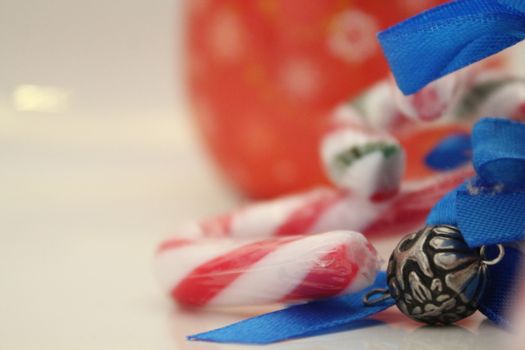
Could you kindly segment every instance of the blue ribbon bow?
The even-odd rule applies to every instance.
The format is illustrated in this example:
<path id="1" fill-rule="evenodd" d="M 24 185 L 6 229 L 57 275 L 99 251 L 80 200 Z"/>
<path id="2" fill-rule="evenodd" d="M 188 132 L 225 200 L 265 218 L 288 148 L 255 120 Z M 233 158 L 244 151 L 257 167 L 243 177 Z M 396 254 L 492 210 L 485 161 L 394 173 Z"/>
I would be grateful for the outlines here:
<path id="1" fill-rule="evenodd" d="M 525 38 L 525 0 L 460 0 L 447 3 L 422 13 L 378 34 L 378 38 L 398 85 L 404 94 L 414 93 L 432 81 L 468 65 L 494 54 L 519 42 Z"/>
<path id="2" fill-rule="evenodd" d="M 516 281 L 522 255 L 521 250 L 516 243 L 525 239 L 525 124 L 504 119 L 494 118 L 486 118 L 481 120 L 474 126 L 472 135 L 473 155 L 473 164 L 478 177 L 470 179 L 448 194 L 434 207 L 427 219 L 427 225 L 449 224 L 458 227 L 470 248 L 505 243 L 505 256 L 503 261 L 489 268 L 489 279 L 487 289 L 479 308 L 489 319 L 503 326 L 510 327 L 510 322 L 506 316 L 507 311 L 510 306 L 517 287 L 520 283 Z"/>

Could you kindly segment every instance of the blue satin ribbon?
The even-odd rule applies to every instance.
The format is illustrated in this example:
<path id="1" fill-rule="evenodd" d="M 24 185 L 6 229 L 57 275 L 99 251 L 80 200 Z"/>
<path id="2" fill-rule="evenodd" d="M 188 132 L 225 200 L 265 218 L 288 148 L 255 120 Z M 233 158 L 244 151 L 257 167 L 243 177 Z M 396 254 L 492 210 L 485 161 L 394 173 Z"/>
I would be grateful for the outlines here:
<path id="1" fill-rule="evenodd" d="M 386 276 L 385 272 L 380 272 L 372 286 L 358 293 L 329 298 L 289 307 L 285 309 L 251 318 L 225 327 L 207 332 L 189 336 L 189 340 L 209 341 L 223 343 L 266 344 L 301 337 L 317 335 L 338 330 L 349 330 L 377 324 L 377 321 L 365 320 L 369 316 L 375 314 L 393 305 L 393 299 L 388 299 L 381 303 L 366 308 L 363 303 L 363 297 L 373 289 L 386 287 Z"/>
<path id="2" fill-rule="evenodd" d="M 475 62 L 494 54 L 519 42 L 525 38 L 525 6 L 522 0 L 460 0 L 450 2 L 427 11 L 398 24 L 378 34 L 378 38 L 399 87 L 406 94 L 414 93 L 432 81 Z"/>
<path id="3" fill-rule="evenodd" d="M 470 179 L 448 194 L 434 207 L 427 219 L 427 225 L 449 224 L 459 228 L 468 245 L 473 248 L 498 244 L 505 244 L 506 253 L 503 261 L 489 268 L 489 279 L 486 291 L 480 305 L 480 310 L 491 320 L 503 326 L 510 327 L 510 322 L 506 316 L 520 282 L 516 280 L 522 256 L 521 249 L 515 244 L 525 239 L 525 124 L 504 119 L 486 118 L 479 121 L 473 129 L 472 137 L 473 151 L 473 164 L 478 177 Z"/>
<path id="4" fill-rule="evenodd" d="M 474 126 L 472 135 L 473 155 L 473 165 L 478 176 L 468 180 L 453 191 L 449 193 L 438 202 L 427 218 L 427 224 L 431 225 L 446 224 L 457 226 L 461 231 L 468 245 L 473 248 L 485 245 L 490 245 L 500 243 L 510 243 L 525 239 L 525 124 L 501 118 L 484 118 Z"/>
<path id="5" fill-rule="evenodd" d="M 437 171 L 449 171 L 469 163 L 472 157 L 472 149 L 470 135 L 466 133 L 457 133 L 449 136 L 439 142 L 425 157 L 425 164 L 430 168 Z"/>

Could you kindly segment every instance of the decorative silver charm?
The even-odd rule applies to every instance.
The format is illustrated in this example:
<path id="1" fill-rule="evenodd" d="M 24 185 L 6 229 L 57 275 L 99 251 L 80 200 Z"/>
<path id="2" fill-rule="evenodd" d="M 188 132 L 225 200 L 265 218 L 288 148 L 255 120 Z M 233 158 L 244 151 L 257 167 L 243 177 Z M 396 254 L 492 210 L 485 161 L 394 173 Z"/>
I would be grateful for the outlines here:
<path id="1" fill-rule="evenodd" d="M 432 324 L 440 325 L 452 323 L 469 316 L 476 311 L 484 291 L 487 279 L 487 266 L 498 263 L 504 257 L 504 248 L 498 244 L 499 254 L 495 259 L 488 261 L 485 256 L 485 247 L 475 250 L 469 248 L 458 229 L 452 226 L 440 225 L 425 228 L 402 239 L 395 249 L 390 258 L 387 271 L 388 290 L 382 289 L 373 290 L 364 298 L 364 303 L 368 305 L 376 304 L 390 297 L 394 298 L 398 307 L 404 314 L 417 321 Z"/>
<path id="2" fill-rule="evenodd" d="M 399 309 L 408 316 L 418 321 L 433 324 L 449 324 L 469 316 L 477 310 L 478 304 L 485 288 L 487 271 L 480 252 L 468 247 L 461 234 L 456 228 L 444 225 L 425 228 L 402 239 L 394 251 L 390 259 L 387 272 L 389 290 Z"/>

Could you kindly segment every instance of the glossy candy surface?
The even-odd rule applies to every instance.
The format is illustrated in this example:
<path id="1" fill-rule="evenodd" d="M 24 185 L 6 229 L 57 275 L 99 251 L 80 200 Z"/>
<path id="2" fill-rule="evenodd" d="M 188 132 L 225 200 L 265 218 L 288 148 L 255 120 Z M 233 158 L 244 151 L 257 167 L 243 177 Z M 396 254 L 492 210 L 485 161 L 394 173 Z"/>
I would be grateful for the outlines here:
<path id="1" fill-rule="evenodd" d="M 161 245 L 156 257 L 156 269 L 158 277 L 165 289 L 176 302 L 195 306 L 255 305 L 314 299 L 361 290 L 373 282 L 379 266 L 379 261 L 375 250 L 360 233 L 349 231 L 333 231 L 309 236 L 291 236 L 252 241 L 235 241 L 224 239 L 212 239 L 197 241 L 175 239 L 166 241 Z"/>

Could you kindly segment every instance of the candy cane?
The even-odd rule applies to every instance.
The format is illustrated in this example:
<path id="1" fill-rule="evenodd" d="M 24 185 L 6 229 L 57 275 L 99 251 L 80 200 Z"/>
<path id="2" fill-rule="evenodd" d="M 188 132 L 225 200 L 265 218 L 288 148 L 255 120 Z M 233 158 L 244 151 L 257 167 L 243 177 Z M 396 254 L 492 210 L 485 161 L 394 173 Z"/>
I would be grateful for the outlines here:
<path id="1" fill-rule="evenodd" d="M 379 266 L 376 251 L 361 234 L 350 231 L 334 231 L 305 237 L 299 236 L 292 236 L 267 239 L 250 243 L 221 239 L 198 241 L 183 240 L 176 238 L 165 242 L 160 246 L 156 259 L 156 269 L 160 280 L 166 291 L 178 302 L 195 306 L 246 305 L 253 305 L 286 302 L 324 297 L 361 290 L 372 283 Z"/>
<path id="2" fill-rule="evenodd" d="M 413 95 L 403 96 L 398 89 L 393 89 L 398 110 L 404 115 L 416 120 L 429 121 L 439 119 L 451 122 L 463 122 L 468 121 L 473 122 L 482 117 L 491 116 L 497 116 L 515 119 L 523 119 L 525 115 L 525 80 L 521 77 L 497 70 L 481 70 L 473 68 L 444 77 L 431 83 Z"/>
<path id="3" fill-rule="evenodd" d="M 400 193 L 394 197 L 384 201 L 376 201 L 358 196 L 349 191 L 325 188 L 311 190 L 301 194 L 283 197 L 268 201 L 255 203 L 229 213 L 201 221 L 194 222 L 181 226 L 174 233 L 181 237 L 197 238 L 202 237 L 259 238 L 288 235 L 302 235 L 344 229 L 349 229 L 367 234 L 371 232 L 375 234 L 392 234 L 402 227 L 410 229 L 418 226 L 435 203 L 445 194 L 474 173 L 470 166 L 435 177 L 427 181 L 405 184 Z"/>
<path id="4" fill-rule="evenodd" d="M 419 91 L 411 95 L 407 96 L 403 95 L 399 89 L 392 87 L 394 98 L 400 111 L 406 116 L 415 120 L 419 120 L 428 122 L 442 118 L 452 113 L 452 110 L 457 103 L 465 88 L 468 77 L 466 72 L 456 73 L 458 74 L 449 75 L 430 83 Z"/>
<path id="5" fill-rule="evenodd" d="M 486 82 L 483 84 L 488 90 L 492 84 L 492 89 L 479 104 L 476 110 L 476 114 L 482 116 L 498 116 L 525 121 L 525 80 L 510 77 L 505 80 Z"/>
<path id="6" fill-rule="evenodd" d="M 363 118 L 357 118 L 355 114 L 345 113 L 350 116 L 343 122 L 340 117 L 335 121 L 336 125 L 323 138 L 320 149 L 321 158 L 327 175 L 337 187 L 351 190 L 355 195 L 377 199 L 383 199 L 393 196 L 398 192 L 405 165 L 405 153 L 397 140 L 385 132 L 370 128 L 362 122 Z M 336 112 L 336 116 L 341 116 L 343 111 L 348 112 L 349 106 L 343 106 Z"/>

